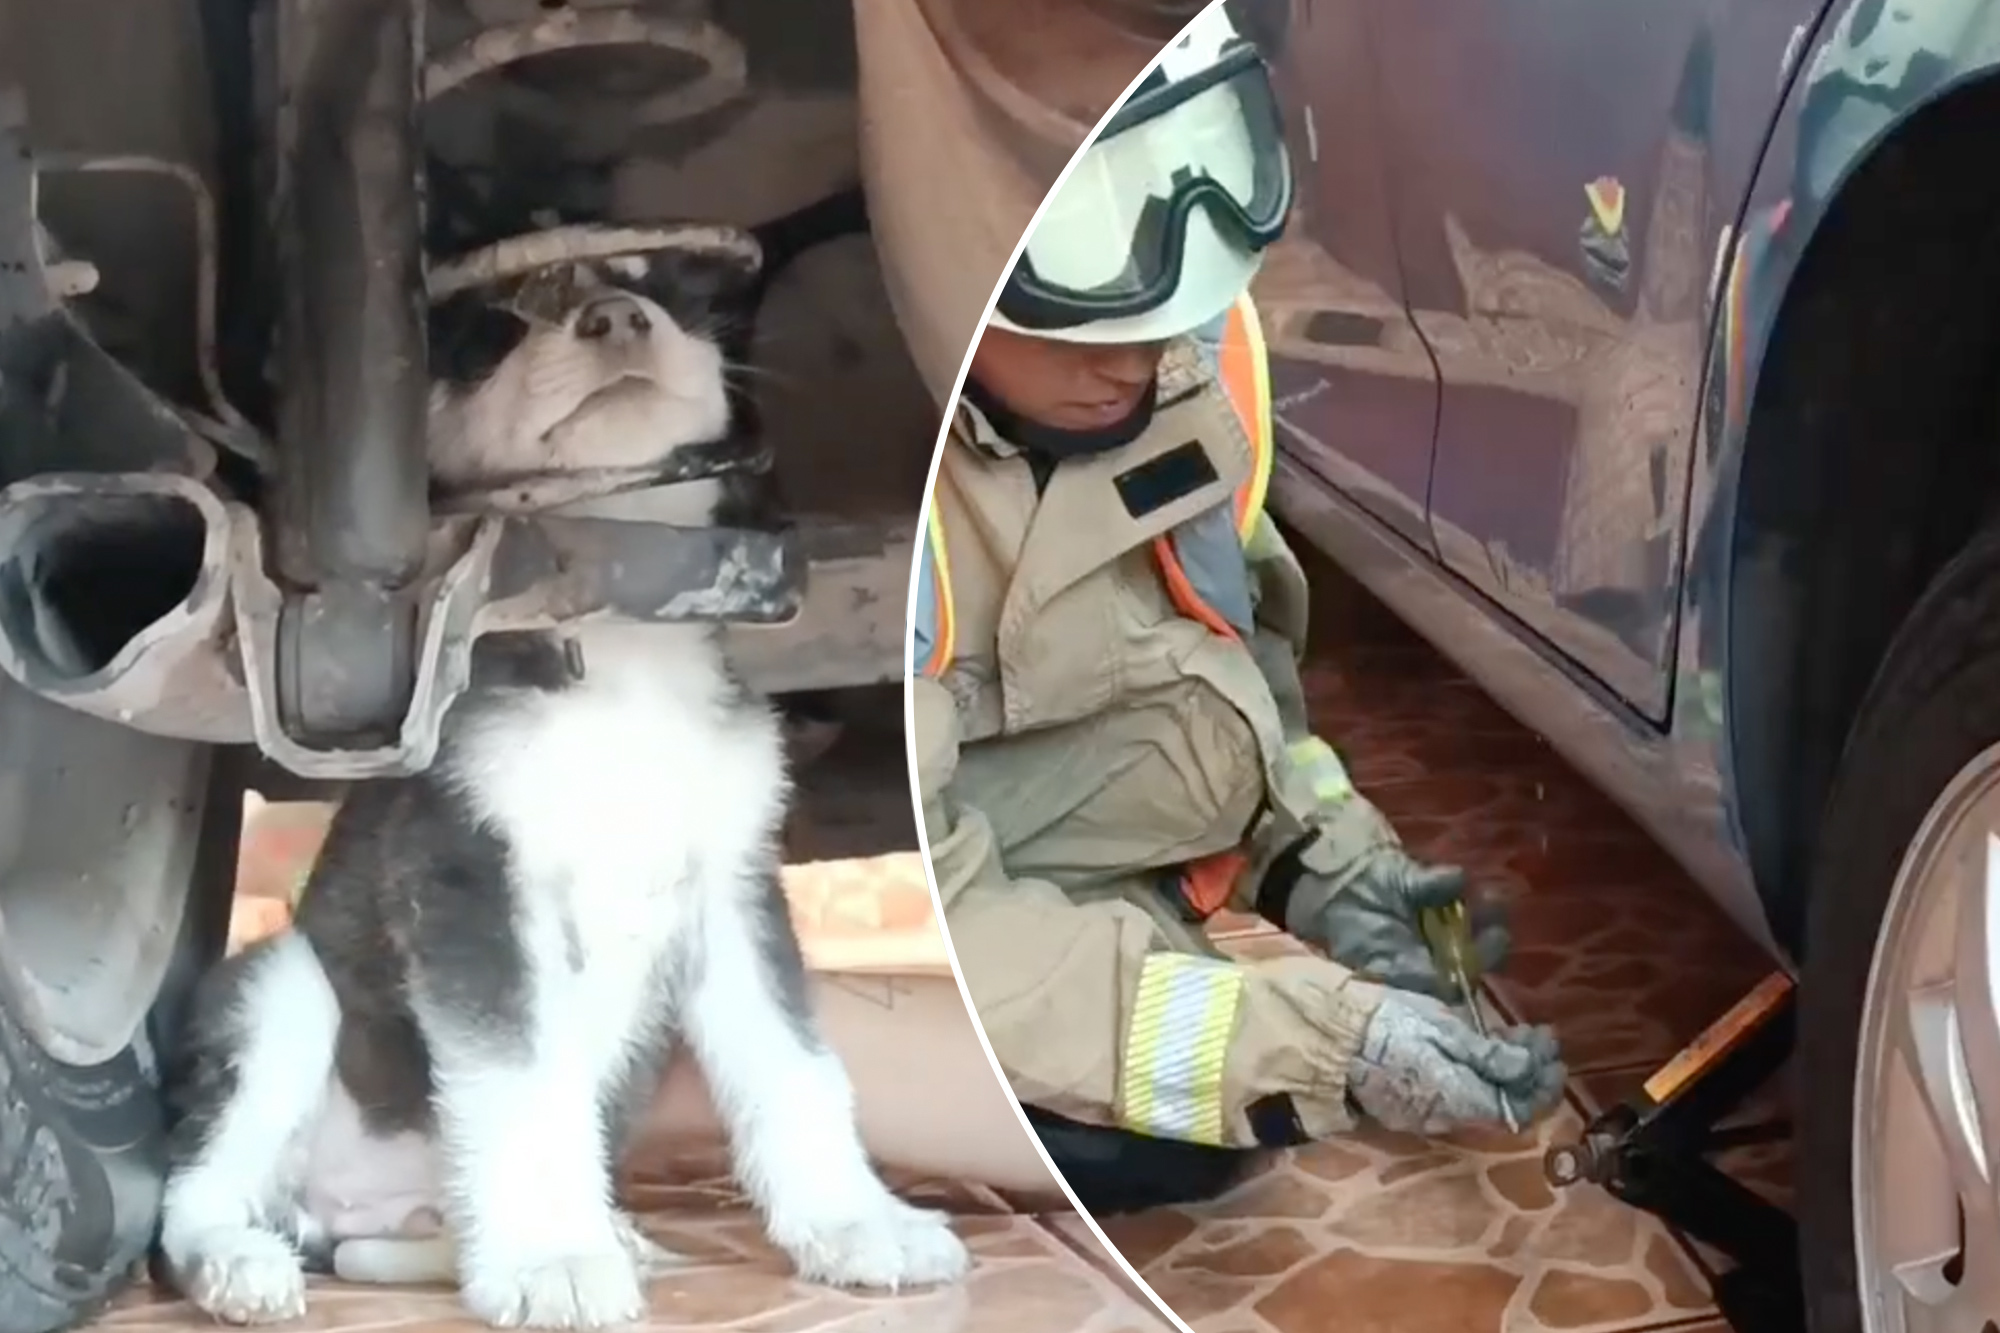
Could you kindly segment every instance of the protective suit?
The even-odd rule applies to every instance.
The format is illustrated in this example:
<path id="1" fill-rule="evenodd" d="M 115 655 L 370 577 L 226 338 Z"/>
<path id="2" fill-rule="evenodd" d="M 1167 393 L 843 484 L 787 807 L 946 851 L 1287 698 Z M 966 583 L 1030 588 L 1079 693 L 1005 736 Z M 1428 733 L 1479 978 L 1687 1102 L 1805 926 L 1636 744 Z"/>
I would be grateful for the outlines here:
<path id="1" fill-rule="evenodd" d="M 1107 457 L 1059 469 L 1038 501 L 1028 466 L 970 404 L 961 406 L 938 474 L 919 595 L 915 721 L 931 859 L 976 1010 L 1020 1098 L 1076 1118 L 1220 1144 L 1268 1142 L 1253 1116 L 1297 1114 L 1303 1134 L 1315 1138 L 1349 1124 L 1343 1064 L 1373 1009 L 1379 988 L 1282 959 L 1245 969 L 1207 959 L 1198 923 L 1226 904 L 1254 912 L 1268 871 L 1310 830 L 1319 894 L 1394 834 L 1353 789 L 1332 750 L 1306 733 L 1293 662 L 1303 643 L 1305 581 L 1261 506 L 1270 468 L 1268 404 L 1252 306 L 1242 299 L 1214 344 L 1191 338 L 1167 353 L 1158 390 L 1166 407 L 1137 441 Z M 1177 1032 L 1163 1020 L 1170 1010 L 1202 1015 Z M 1222 364 L 1238 372 L 1234 399 L 1222 385 Z"/>
<path id="2" fill-rule="evenodd" d="M 1268 367 L 1248 280 L 1290 206 L 1289 172 L 1261 64 L 1212 8 L 1117 115 L 1045 209 L 999 299 L 994 325 L 1009 333 L 1078 344 L 1165 347 L 1139 423 L 1111 446 L 1055 452 L 1032 422 L 1010 421 L 976 383 L 956 408 L 939 466 L 912 605 L 912 722 L 925 833 L 954 949 L 979 1018 L 1019 1100 L 1072 1120 L 1153 1138 L 1235 1149 L 1294 1144 L 1348 1129 L 1359 1109 L 1419 1130 L 1462 1122 L 1483 1088 L 1512 1084 L 1525 1109 L 1548 1100 L 1553 1043 L 1504 1041 L 1474 1050 L 1435 1006 L 1318 956 L 1235 963 L 1208 946 L 1201 923 L 1225 906 L 1258 913 L 1383 979 L 1420 985 L 1429 968 L 1410 923 L 1418 906 L 1458 895 L 1462 878 L 1411 862 L 1381 814 L 1355 790 L 1333 748 L 1309 732 L 1297 670 L 1306 630 L 1306 581 L 1264 508 L 1273 450 Z M 1429 1085 L 1416 1087 L 1411 1070 L 1455 1042 L 1466 1049 L 1434 1061 Z"/>

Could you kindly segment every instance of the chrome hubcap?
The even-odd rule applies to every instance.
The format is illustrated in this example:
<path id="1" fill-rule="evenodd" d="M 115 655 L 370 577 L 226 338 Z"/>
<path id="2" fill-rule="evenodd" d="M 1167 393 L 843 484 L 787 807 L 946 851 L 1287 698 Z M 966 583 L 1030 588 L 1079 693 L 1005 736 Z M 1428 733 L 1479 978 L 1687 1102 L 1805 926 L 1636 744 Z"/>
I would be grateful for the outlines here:
<path id="1" fill-rule="evenodd" d="M 2000 1017 L 2000 747 L 1994 746 L 1961 771 L 1932 809 L 1907 852 L 1889 901 L 1868 982 L 1855 1087 L 1855 1229 L 1864 1326 L 1870 1333 L 1984 1333 L 2000 1319 Z"/>

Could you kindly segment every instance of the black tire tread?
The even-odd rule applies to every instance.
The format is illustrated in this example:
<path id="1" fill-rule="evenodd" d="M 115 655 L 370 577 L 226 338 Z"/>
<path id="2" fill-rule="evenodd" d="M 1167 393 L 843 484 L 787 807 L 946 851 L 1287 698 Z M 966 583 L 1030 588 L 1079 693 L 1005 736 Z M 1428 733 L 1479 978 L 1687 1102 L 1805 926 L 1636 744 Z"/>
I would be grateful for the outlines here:
<path id="1" fill-rule="evenodd" d="M 41 1052 L 18 1019 L 18 1000 L 0 986 L 0 1333 L 56 1333 L 97 1317 L 139 1271 L 155 1240 L 158 1198 L 165 1170 L 165 1117 L 158 1080 L 196 983 L 227 943 L 245 778 L 236 757 L 218 755 L 212 766 L 189 892 L 171 960 L 139 1034 L 122 1052 L 89 1070 L 66 1067 Z M 60 1168 L 46 1170 L 51 1153 L 60 1157 Z M 30 1182 L 45 1187 L 35 1194 L 22 1187 Z M 22 1178 L 32 1167 L 41 1170 L 31 1181 Z"/>
<path id="2" fill-rule="evenodd" d="M 1858 1333 L 1862 1326 L 1853 1231 L 1853 1085 L 1866 983 L 1893 881 L 1905 850 L 1943 788 L 1979 752 L 2000 740 L 2000 527 L 1980 532 L 1940 571 L 1899 629 L 1858 711 L 1823 815 L 1812 877 L 1794 1074 L 1800 1094 L 1796 1147 L 1802 1251 L 1807 1305 L 1812 1333 Z"/>

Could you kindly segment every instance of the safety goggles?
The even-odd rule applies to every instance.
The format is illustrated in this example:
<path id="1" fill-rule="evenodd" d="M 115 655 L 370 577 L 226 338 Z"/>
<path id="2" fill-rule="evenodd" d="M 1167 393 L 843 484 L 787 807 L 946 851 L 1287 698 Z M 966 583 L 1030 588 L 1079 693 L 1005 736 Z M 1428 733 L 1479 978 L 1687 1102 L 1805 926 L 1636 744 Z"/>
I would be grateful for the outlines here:
<path id="1" fill-rule="evenodd" d="M 1283 120 L 1268 71 L 1254 47 L 1243 42 L 1193 77 L 1168 83 L 1155 72 L 1114 116 L 1044 208 L 999 297 L 998 310 L 1008 321 L 1025 330 L 1050 331 L 1147 314 L 1172 298 L 1189 258 L 1189 226 L 1199 212 L 1225 245 L 1256 255 L 1281 237 L 1293 198 L 1293 179 L 1284 144 Z"/>

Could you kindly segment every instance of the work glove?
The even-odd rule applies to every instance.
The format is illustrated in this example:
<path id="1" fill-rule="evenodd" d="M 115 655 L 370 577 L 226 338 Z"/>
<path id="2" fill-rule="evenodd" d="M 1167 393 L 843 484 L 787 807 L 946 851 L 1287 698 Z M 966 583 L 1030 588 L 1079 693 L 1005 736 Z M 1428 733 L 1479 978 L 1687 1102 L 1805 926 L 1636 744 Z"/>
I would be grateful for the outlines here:
<path id="1" fill-rule="evenodd" d="M 1455 1011 L 1430 997 L 1391 990 L 1384 996 L 1363 1033 L 1361 1044 L 1348 1069 L 1348 1095 L 1360 1112 L 1390 1130 L 1433 1137 L 1476 1126 L 1505 1125 L 1509 1111 L 1523 1128 L 1556 1106 L 1567 1078 L 1554 1036 L 1545 1026 L 1517 1026 L 1482 1036 Z"/>
<path id="2" fill-rule="evenodd" d="M 1418 913 L 1464 901 L 1472 934 L 1472 951 L 1481 975 L 1499 969 L 1512 945 L 1503 910 L 1488 899 L 1467 896 L 1465 871 L 1456 866 L 1426 866 L 1415 861 L 1397 845 L 1378 848 L 1306 921 L 1286 924 L 1293 934 L 1324 949 L 1331 958 L 1367 978 L 1389 987 L 1458 1002 L 1463 1000 L 1452 977 L 1440 976 L 1418 923 Z"/>

